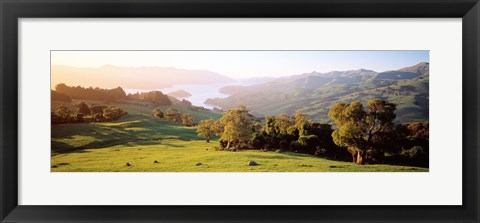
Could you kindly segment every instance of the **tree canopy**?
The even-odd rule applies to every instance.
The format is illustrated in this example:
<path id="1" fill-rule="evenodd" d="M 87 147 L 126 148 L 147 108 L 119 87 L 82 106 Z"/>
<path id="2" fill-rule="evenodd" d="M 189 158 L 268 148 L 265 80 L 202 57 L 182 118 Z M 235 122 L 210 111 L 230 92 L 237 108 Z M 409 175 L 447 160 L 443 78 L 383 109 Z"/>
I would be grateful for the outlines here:
<path id="1" fill-rule="evenodd" d="M 358 164 L 363 164 L 368 151 L 374 149 L 376 143 L 385 143 L 385 139 L 387 139 L 389 134 L 393 132 L 394 128 L 393 120 L 395 119 L 396 115 L 395 116 L 396 105 L 385 101 L 376 99 L 368 101 L 365 109 L 361 102 L 355 101 L 349 104 L 339 103 L 333 106 L 328 113 L 338 128 L 332 133 L 333 140 L 338 146 L 347 147 L 352 154 L 353 161 Z"/>
<path id="2" fill-rule="evenodd" d="M 197 133 L 200 137 L 201 136 L 205 137 L 207 143 L 208 142 L 209 142 L 212 137 L 216 135 L 215 120 L 211 119 L 207 119 L 205 120 L 201 120 L 198 125 L 197 128 Z"/>
<path id="3" fill-rule="evenodd" d="M 227 150 L 232 143 L 244 143 L 248 141 L 251 137 L 253 132 L 254 116 L 250 114 L 245 106 L 238 106 L 227 111 L 222 117 L 219 121 L 223 127 L 223 132 L 221 136 L 221 140 L 227 141 Z"/>

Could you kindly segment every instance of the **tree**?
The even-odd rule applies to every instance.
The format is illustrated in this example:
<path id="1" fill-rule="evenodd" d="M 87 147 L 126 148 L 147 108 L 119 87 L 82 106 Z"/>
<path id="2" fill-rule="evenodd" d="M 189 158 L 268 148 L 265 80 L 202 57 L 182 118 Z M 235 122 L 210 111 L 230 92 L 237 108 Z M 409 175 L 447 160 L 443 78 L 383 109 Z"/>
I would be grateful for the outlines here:
<path id="1" fill-rule="evenodd" d="M 221 125 L 224 126 L 223 134 L 221 135 L 221 139 L 227 142 L 226 149 L 229 149 L 232 143 L 246 143 L 251 138 L 253 131 L 252 132 L 253 126 L 254 116 L 251 115 L 245 106 L 238 106 L 237 108 L 233 108 L 227 111 L 227 113 L 222 116 L 220 120 Z"/>
<path id="2" fill-rule="evenodd" d="M 181 120 L 182 124 L 186 125 L 187 126 L 192 126 L 193 124 L 193 116 L 189 113 L 185 114 L 184 113 L 181 117 Z"/>
<path id="3" fill-rule="evenodd" d="M 70 97 L 68 95 L 61 93 L 59 93 L 53 90 L 51 90 L 51 100 L 54 101 L 70 102 L 72 101 Z"/>
<path id="4" fill-rule="evenodd" d="M 278 133 L 277 129 L 275 125 L 276 121 L 276 116 L 273 115 L 269 116 L 267 115 L 265 118 L 265 123 L 266 123 L 263 129 L 263 130 L 266 134 L 270 136 L 275 137 L 279 134 Z"/>
<path id="5" fill-rule="evenodd" d="M 299 137 L 303 135 L 303 136 L 307 135 L 305 131 L 305 125 L 309 124 L 308 123 L 308 119 L 306 115 L 299 112 L 296 112 L 294 117 L 293 120 L 293 125 L 288 129 L 288 133 Z"/>
<path id="6" fill-rule="evenodd" d="M 78 103 L 74 106 L 77 108 L 78 112 L 84 115 L 90 115 L 90 109 L 88 105 L 84 102 L 83 101 Z"/>
<path id="7" fill-rule="evenodd" d="M 168 106 L 172 105 L 172 103 L 169 98 L 168 95 L 163 94 L 161 91 L 151 91 L 149 92 L 145 92 L 133 94 L 129 94 L 125 97 L 130 100 L 141 101 L 149 102 L 153 103 L 158 106 Z"/>
<path id="8" fill-rule="evenodd" d="M 161 111 L 161 109 L 157 107 L 157 109 L 156 107 L 153 111 L 154 116 L 159 118 L 163 118 L 161 119 L 165 118 L 165 114 Z"/>
<path id="9" fill-rule="evenodd" d="M 182 114 L 178 112 L 178 110 L 172 108 L 168 108 L 166 112 L 165 116 L 167 120 L 179 123 L 182 123 Z"/>
<path id="10" fill-rule="evenodd" d="M 68 86 L 62 83 L 55 86 L 55 91 L 58 93 L 67 95 L 71 98 L 75 99 L 92 100 L 96 100 L 111 101 L 127 99 L 124 90 L 120 87 L 112 89 L 102 89 L 97 87 L 95 88 L 92 87 L 86 88 L 79 86 L 73 87 L 75 86 Z"/>
<path id="11" fill-rule="evenodd" d="M 106 121 L 111 121 L 116 120 L 123 116 L 127 114 L 128 113 L 122 110 L 122 109 L 111 106 L 112 107 L 105 108 L 103 111 L 103 116 Z"/>
<path id="12" fill-rule="evenodd" d="M 70 120 L 69 119 L 72 114 L 72 113 L 65 105 L 61 105 L 56 109 L 55 114 L 63 120 L 68 121 L 66 120 Z"/>
<path id="13" fill-rule="evenodd" d="M 103 114 L 103 110 L 107 108 L 107 106 L 103 105 L 92 105 L 88 108 L 90 109 L 90 114 L 92 115 L 99 114 Z"/>
<path id="14" fill-rule="evenodd" d="M 210 140 L 212 136 L 213 137 L 216 133 L 215 124 L 215 120 L 211 119 L 206 119 L 208 120 L 201 120 L 197 128 L 197 133 L 200 137 L 201 136 L 205 137 L 207 144 Z"/>
<path id="15" fill-rule="evenodd" d="M 334 142 L 339 146 L 348 148 L 352 155 L 353 162 L 357 164 L 363 164 L 368 151 L 374 149 L 375 149 L 375 143 L 379 143 L 383 141 L 388 132 L 393 131 L 394 127 L 392 122 L 396 116 L 394 112 L 396 109 L 396 105 L 388 102 L 375 99 L 368 102 L 365 110 L 363 106 L 360 102 L 356 101 L 349 104 L 339 103 L 333 106 L 328 113 L 329 117 L 333 120 L 337 127 L 332 134 Z"/>
<path id="16" fill-rule="evenodd" d="M 288 131 L 288 129 L 292 126 L 292 122 L 290 119 L 290 117 L 285 114 L 282 114 L 278 116 L 275 121 L 275 126 L 279 134 L 286 135 L 287 135 Z"/>

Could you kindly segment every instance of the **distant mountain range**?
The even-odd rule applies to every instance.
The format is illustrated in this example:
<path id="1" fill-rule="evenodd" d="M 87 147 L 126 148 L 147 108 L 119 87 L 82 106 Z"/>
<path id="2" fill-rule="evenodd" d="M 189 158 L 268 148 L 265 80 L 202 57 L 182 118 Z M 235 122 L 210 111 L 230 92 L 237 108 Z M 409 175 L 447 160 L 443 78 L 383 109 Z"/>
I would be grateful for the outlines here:
<path id="1" fill-rule="evenodd" d="M 203 84 L 226 83 L 234 82 L 234 80 L 224 75 L 209 71 L 203 70 L 189 70 L 166 67 L 124 67 L 107 65 L 97 68 L 83 68 L 68 66 L 59 66 L 53 65 L 51 69 L 52 80 L 51 85 L 52 90 L 57 84 L 62 83 L 73 86 L 83 86 L 85 87 L 96 86 L 104 88 L 114 88 L 118 86 L 128 89 L 142 89 L 149 90 L 170 87 L 176 84 Z"/>
<path id="2" fill-rule="evenodd" d="M 429 63 L 423 62 L 416 65 L 397 70 L 382 72 L 378 72 L 363 69 L 346 71 L 334 71 L 326 73 L 313 72 L 273 79 L 269 82 L 248 86 L 227 86 L 221 89 L 222 93 L 231 94 L 226 98 L 207 99 L 206 103 L 223 109 L 227 109 L 241 104 L 247 106 L 254 115 L 261 116 L 268 114 L 284 114 L 292 115 L 297 111 L 308 114 L 310 118 L 325 122 L 330 121 L 327 115 L 330 107 L 337 102 L 347 103 L 357 100 L 364 102 L 376 98 L 389 101 L 397 104 L 397 122 L 423 121 L 428 120 L 429 114 Z"/>

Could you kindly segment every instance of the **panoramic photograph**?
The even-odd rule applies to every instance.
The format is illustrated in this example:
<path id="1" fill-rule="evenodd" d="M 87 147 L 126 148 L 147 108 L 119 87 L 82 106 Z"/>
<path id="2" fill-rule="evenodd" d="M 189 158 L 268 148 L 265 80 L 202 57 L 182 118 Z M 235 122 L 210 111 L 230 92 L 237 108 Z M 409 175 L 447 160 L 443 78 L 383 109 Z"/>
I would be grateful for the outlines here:
<path id="1" fill-rule="evenodd" d="M 429 50 L 395 51 L 257 51 L 51 51 L 51 155 L 50 172 L 429 172 Z"/>

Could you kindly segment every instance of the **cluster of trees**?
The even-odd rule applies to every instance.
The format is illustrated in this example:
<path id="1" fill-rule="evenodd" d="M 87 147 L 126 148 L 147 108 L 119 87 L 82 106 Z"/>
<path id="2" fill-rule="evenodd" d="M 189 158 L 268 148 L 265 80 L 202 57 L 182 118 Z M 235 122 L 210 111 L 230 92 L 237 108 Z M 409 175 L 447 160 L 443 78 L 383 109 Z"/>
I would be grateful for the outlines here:
<path id="1" fill-rule="evenodd" d="M 169 108 L 167 109 L 165 113 L 159 108 L 158 107 L 153 110 L 153 115 L 158 118 L 165 119 L 169 121 L 180 123 L 187 126 L 192 126 L 194 125 L 194 121 L 193 116 L 189 113 L 181 114 L 177 109 Z"/>
<path id="2" fill-rule="evenodd" d="M 172 105 L 172 103 L 168 96 L 169 95 L 164 94 L 160 91 L 152 91 L 148 92 L 145 92 L 133 94 L 129 94 L 125 97 L 129 100 L 150 102 L 158 106 L 168 106 Z"/>
<path id="3" fill-rule="evenodd" d="M 51 124 L 56 124 L 75 123 L 81 123 L 85 122 L 83 115 L 84 114 L 79 113 L 75 113 L 73 112 L 68 108 L 64 105 L 59 105 L 56 110 L 51 112 Z"/>
<path id="4" fill-rule="evenodd" d="M 86 88 L 79 86 L 73 87 L 75 86 L 68 86 L 62 83 L 55 86 L 55 90 L 57 94 L 58 93 L 66 95 L 73 99 L 90 100 L 99 100 L 103 101 L 110 102 L 126 99 L 127 97 L 125 91 L 120 87 L 115 88 L 111 89 L 94 88 L 92 87 Z M 52 92 L 52 99 L 53 97 L 53 90 Z"/>
<path id="5" fill-rule="evenodd" d="M 206 138 L 208 143 L 213 136 L 220 136 L 220 148 L 224 150 L 254 149 L 265 150 L 278 150 L 282 151 L 286 150 L 296 152 L 339 159 L 344 159 L 348 155 L 345 150 L 342 150 L 334 144 L 331 135 L 333 131 L 331 125 L 318 123 L 308 120 L 306 115 L 297 112 L 293 118 L 284 114 L 277 116 L 266 116 L 264 124 L 258 119 L 251 115 L 244 105 L 239 107 L 228 110 L 220 119 L 216 121 L 212 119 L 200 121 L 197 130 L 197 134 Z"/>
<path id="6" fill-rule="evenodd" d="M 358 164 L 371 163 L 389 163 L 428 166 L 429 132 L 429 122 L 418 122 L 394 125 L 393 121 L 396 117 L 395 112 L 396 108 L 395 104 L 375 99 L 368 102 L 365 106 L 358 102 L 352 102 L 348 104 L 339 103 L 333 106 L 330 110 L 329 115 L 337 126 L 332 135 L 334 142 L 339 146 L 347 148 L 352 156 L 352 161 Z"/>
<path id="7" fill-rule="evenodd" d="M 72 101 L 70 97 L 68 95 L 61 93 L 51 90 L 51 100 L 53 101 L 70 102 Z"/>
<path id="8" fill-rule="evenodd" d="M 357 164 L 374 163 L 386 163 L 404 165 L 428 166 L 428 122 L 419 122 L 395 125 L 393 121 L 396 117 L 395 113 L 396 105 L 385 101 L 377 100 L 371 100 L 365 106 L 358 102 L 353 102 L 348 104 L 340 103 L 335 105 L 330 109 L 329 116 L 334 122 L 335 128 L 329 124 L 318 123 L 308 119 L 305 114 L 297 113 L 292 117 L 286 115 L 272 116 L 266 116 L 264 124 L 249 113 L 245 106 L 241 106 L 229 110 L 217 121 L 212 119 L 200 121 L 197 130 L 197 134 L 204 137 L 208 143 L 213 136 L 219 136 L 220 149 L 229 150 L 247 149 L 276 150 L 284 150 L 315 155 L 338 160 L 350 160 Z"/>
<path id="9" fill-rule="evenodd" d="M 88 121 L 102 122 L 113 121 L 118 119 L 127 114 L 128 113 L 119 108 L 114 106 L 96 105 L 89 105 L 84 102 L 80 102 L 75 105 L 76 111 L 73 111 L 64 105 L 60 105 L 56 110 L 51 112 L 51 123 L 53 124 L 76 123 L 80 123 Z"/>
<path id="10" fill-rule="evenodd" d="M 126 94 L 124 90 L 120 87 L 115 88 L 111 89 L 94 88 L 92 87 L 86 88 L 79 86 L 68 86 L 62 83 L 55 86 L 55 90 L 51 90 L 51 95 L 52 101 L 56 101 L 71 102 L 71 99 L 92 100 L 97 100 L 101 101 L 110 102 L 126 100 L 130 100 L 142 102 L 147 102 L 152 103 L 158 106 L 168 106 L 172 105 L 172 103 L 168 96 L 160 91 L 155 91 L 145 92 L 133 94 Z M 191 109 L 192 106 L 190 102 L 184 100 L 181 104 Z"/>

